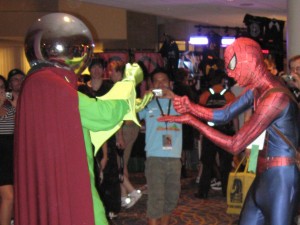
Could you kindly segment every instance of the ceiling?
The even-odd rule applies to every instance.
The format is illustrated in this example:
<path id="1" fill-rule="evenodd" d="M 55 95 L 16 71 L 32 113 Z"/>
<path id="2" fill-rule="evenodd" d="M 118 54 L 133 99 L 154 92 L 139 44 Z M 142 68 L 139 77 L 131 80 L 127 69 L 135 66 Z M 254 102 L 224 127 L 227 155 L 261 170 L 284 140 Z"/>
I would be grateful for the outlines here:
<path id="1" fill-rule="evenodd" d="M 82 1 L 102 5 L 126 9 L 132 11 L 156 15 L 169 18 L 173 18 L 196 22 L 203 24 L 219 26 L 240 27 L 244 27 L 243 20 L 246 13 L 250 14 L 254 16 L 268 17 L 268 18 L 286 21 L 287 13 L 287 0 L 80 0 Z"/>

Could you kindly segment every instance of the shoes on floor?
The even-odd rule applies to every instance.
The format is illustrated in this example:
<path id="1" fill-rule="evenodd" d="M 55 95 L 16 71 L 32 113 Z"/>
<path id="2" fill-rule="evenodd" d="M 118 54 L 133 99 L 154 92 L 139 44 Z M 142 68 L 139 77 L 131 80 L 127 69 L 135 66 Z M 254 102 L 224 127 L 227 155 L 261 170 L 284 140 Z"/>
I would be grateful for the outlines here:
<path id="1" fill-rule="evenodd" d="M 221 181 L 219 181 L 215 178 L 213 178 L 210 185 L 211 189 L 216 190 L 222 190 L 222 185 Z"/>
<path id="2" fill-rule="evenodd" d="M 135 205 L 137 201 L 141 198 L 142 194 L 143 193 L 139 190 L 135 190 L 128 195 L 129 199 L 129 200 L 125 207 L 126 208 L 128 209 Z"/>
<path id="3" fill-rule="evenodd" d="M 113 212 L 109 212 L 108 215 L 109 219 L 111 220 L 119 216 L 117 214 Z"/>
<path id="4" fill-rule="evenodd" d="M 217 178 L 212 178 L 211 181 L 210 185 L 212 186 L 218 181 Z"/>

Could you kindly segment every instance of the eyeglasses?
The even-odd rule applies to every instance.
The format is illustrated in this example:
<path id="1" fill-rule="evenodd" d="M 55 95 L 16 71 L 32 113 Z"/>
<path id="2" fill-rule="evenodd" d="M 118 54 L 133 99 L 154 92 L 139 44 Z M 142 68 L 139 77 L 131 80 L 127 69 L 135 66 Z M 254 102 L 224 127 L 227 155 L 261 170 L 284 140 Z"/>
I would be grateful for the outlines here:
<path id="1" fill-rule="evenodd" d="M 300 74 L 300 66 L 295 66 L 297 67 L 290 67 L 290 71 L 295 73 Z"/>

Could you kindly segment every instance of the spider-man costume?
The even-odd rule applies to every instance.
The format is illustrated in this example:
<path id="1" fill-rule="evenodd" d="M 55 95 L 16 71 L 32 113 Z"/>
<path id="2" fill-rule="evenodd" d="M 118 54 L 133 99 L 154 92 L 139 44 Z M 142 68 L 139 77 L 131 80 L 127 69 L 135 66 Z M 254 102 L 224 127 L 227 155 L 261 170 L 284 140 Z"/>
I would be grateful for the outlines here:
<path id="1" fill-rule="evenodd" d="M 239 85 L 245 87 L 246 91 L 240 97 L 230 104 L 218 109 L 213 109 L 207 108 L 191 103 L 187 97 L 174 96 L 174 108 L 183 115 L 179 116 L 166 116 L 158 120 L 163 121 L 169 121 L 189 124 L 197 128 L 201 133 L 221 147 L 234 154 L 240 153 L 266 129 L 267 132 L 264 149 L 259 153 L 258 166 L 258 173 L 249 191 L 240 216 L 239 224 L 244 225 L 261 225 L 265 224 L 276 225 L 291 224 L 296 205 L 299 186 L 299 172 L 294 162 L 295 152 L 274 130 L 274 126 L 281 132 L 296 146 L 298 146 L 299 140 L 299 132 L 298 111 L 297 105 L 290 99 L 288 95 L 282 92 L 270 92 L 270 90 L 276 88 L 285 89 L 285 87 L 268 72 L 263 60 L 260 46 L 254 41 L 248 38 L 238 38 L 234 43 L 226 48 L 224 55 L 228 75 L 236 80 Z M 225 123 L 235 117 L 253 107 L 254 111 L 251 117 L 237 133 L 233 136 L 226 135 L 199 121 L 196 117 L 216 123 Z"/>

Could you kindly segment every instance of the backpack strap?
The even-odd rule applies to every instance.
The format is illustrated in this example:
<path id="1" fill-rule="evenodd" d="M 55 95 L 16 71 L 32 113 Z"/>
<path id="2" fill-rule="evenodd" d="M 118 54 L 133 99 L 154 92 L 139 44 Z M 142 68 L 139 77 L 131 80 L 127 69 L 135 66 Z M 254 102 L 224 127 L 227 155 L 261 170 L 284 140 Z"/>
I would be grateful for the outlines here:
<path id="1" fill-rule="evenodd" d="M 260 98 L 263 100 L 271 94 L 276 92 L 280 92 L 285 94 L 293 101 L 297 104 L 298 108 L 300 108 L 300 104 L 299 104 L 294 96 L 287 88 L 281 87 L 270 88 L 266 93 L 265 91 L 264 95 Z M 278 135 L 291 147 L 297 152 L 297 149 L 287 137 L 279 130 L 273 125 L 272 126 L 273 128 Z"/>
<path id="2" fill-rule="evenodd" d="M 279 136 L 280 137 L 294 150 L 295 154 L 295 158 L 296 164 L 299 170 L 300 170 L 300 154 L 299 152 L 293 143 L 278 129 L 273 125 L 272 126 L 272 127 Z M 279 92 L 286 94 L 289 98 L 297 104 L 298 108 L 300 108 L 300 104 L 297 101 L 294 96 L 287 88 L 281 87 L 276 87 L 268 90 L 261 98 L 263 100 L 272 93 Z"/>
<path id="3" fill-rule="evenodd" d="M 297 152 L 297 150 L 293 143 L 278 129 L 273 125 L 272 126 L 272 127 L 275 131 L 286 143 L 287 144 L 292 148 L 293 148 L 294 151 Z"/>
<path id="4" fill-rule="evenodd" d="M 300 106 L 295 97 L 287 88 L 281 87 L 275 87 L 270 89 L 261 96 L 261 100 L 263 100 L 269 96 L 271 94 L 276 92 L 280 92 L 285 94 L 293 101 L 297 104 L 298 108 L 300 108 Z"/>

